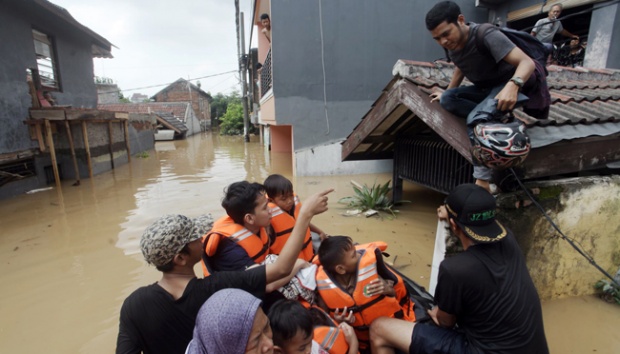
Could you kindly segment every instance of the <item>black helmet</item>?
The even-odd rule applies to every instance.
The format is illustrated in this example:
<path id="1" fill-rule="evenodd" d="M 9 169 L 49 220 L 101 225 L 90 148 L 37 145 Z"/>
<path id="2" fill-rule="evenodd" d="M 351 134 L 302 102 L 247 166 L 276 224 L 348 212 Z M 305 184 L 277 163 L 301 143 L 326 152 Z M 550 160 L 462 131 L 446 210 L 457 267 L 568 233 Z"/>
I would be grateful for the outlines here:
<path id="1" fill-rule="evenodd" d="M 525 126 L 517 120 L 510 123 L 487 122 L 478 124 L 474 129 L 474 134 L 472 152 L 474 159 L 486 166 L 493 169 L 501 169 L 513 167 L 522 163 L 527 156 L 531 148 L 529 138 L 525 132 Z"/>

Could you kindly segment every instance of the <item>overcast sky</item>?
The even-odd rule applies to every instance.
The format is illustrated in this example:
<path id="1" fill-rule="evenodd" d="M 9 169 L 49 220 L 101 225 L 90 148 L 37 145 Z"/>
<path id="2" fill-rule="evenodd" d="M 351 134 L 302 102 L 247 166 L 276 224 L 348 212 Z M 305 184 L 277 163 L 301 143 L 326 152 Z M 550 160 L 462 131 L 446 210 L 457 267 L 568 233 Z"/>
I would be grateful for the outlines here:
<path id="1" fill-rule="evenodd" d="M 180 78 L 189 79 L 199 78 L 203 90 L 214 94 L 218 92 L 228 93 L 239 89 L 238 73 L 230 73 L 209 78 L 202 77 L 238 70 L 234 0 L 51 0 L 51 2 L 68 10 L 76 20 L 105 38 L 117 47 L 112 48 L 113 59 L 94 59 L 95 75 L 114 79 L 126 97 L 130 97 L 134 93 L 142 93 L 151 96 L 170 83 Z M 240 0 L 240 9 L 245 15 L 246 41 L 246 52 L 249 45 L 250 32 L 252 17 L 252 0 Z"/>

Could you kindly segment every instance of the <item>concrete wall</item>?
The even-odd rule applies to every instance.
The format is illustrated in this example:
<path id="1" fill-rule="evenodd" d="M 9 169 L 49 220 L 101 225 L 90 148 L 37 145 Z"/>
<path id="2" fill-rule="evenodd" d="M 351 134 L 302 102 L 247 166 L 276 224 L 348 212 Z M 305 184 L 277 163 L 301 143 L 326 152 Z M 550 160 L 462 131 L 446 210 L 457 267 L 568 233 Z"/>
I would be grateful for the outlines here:
<path id="1" fill-rule="evenodd" d="M 341 142 L 332 142 L 310 148 L 301 149 L 296 152 L 294 158 L 294 170 L 298 171 L 299 176 L 349 175 L 375 173 L 384 173 L 391 172 L 393 168 L 393 164 L 392 160 L 354 161 L 341 161 Z"/>
<path id="2" fill-rule="evenodd" d="M 49 17 L 35 11 L 16 10 L 11 6 L 11 2 L 2 1 L 0 5 L 0 43 L 2 43 L 2 55 L 0 55 L 0 127 L 0 154 L 32 148 L 38 146 L 28 137 L 28 128 L 22 123 L 28 116 L 28 109 L 32 105 L 26 81 L 26 68 L 37 68 L 32 33 L 33 27 L 53 37 L 61 86 L 61 92 L 52 92 L 59 105 L 69 105 L 76 107 L 95 108 L 97 101 L 97 94 L 93 78 L 93 63 L 90 43 L 76 32 L 67 30 L 65 24 L 53 21 Z"/>
<path id="3" fill-rule="evenodd" d="M 531 183 L 527 186 L 534 191 L 542 206 L 563 233 L 583 248 L 605 270 L 613 276 L 620 266 L 620 179 L 620 175 L 609 177 L 587 177 Z M 514 232 L 523 250 L 530 273 L 542 299 L 550 299 L 595 293 L 593 285 L 604 276 L 598 271 L 565 240 L 561 238 L 537 208 L 529 204 L 529 199 L 523 194 L 517 193 L 510 195 L 502 195 L 498 201 L 501 210 L 500 217 Z"/>

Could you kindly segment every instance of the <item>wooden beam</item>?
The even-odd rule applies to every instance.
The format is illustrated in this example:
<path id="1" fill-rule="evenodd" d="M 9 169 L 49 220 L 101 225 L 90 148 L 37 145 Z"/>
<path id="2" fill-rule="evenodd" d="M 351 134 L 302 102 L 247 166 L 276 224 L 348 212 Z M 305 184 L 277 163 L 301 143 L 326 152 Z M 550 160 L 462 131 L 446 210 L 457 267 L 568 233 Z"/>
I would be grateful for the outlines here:
<path id="1" fill-rule="evenodd" d="M 109 145 L 108 143 L 110 157 L 111 161 L 111 168 L 113 169 L 115 168 L 114 163 L 113 144 L 113 138 L 112 123 L 110 120 L 107 125 L 108 125 L 108 131 Z"/>
<path id="2" fill-rule="evenodd" d="M 393 87 L 388 91 L 383 93 L 381 97 L 377 100 L 375 104 L 345 141 L 342 146 L 342 153 L 341 157 L 343 161 L 349 160 L 348 156 L 362 143 L 364 139 L 372 133 L 376 128 L 380 126 L 384 119 L 390 115 L 399 105 L 400 103 L 398 99 L 398 90 Z"/>
<path id="3" fill-rule="evenodd" d="M 47 139 L 50 150 L 51 159 L 57 190 L 61 191 L 61 185 L 58 168 L 52 133 L 50 121 L 45 119 L 45 123 Z"/>
<path id="4" fill-rule="evenodd" d="M 80 174 L 79 170 L 76 156 L 74 143 L 70 126 L 69 121 L 65 120 L 65 126 L 67 133 L 71 152 L 74 170 L 76 180 L 75 185 L 80 185 Z"/>
<path id="5" fill-rule="evenodd" d="M 61 108 L 50 108 L 46 109 L 30 109 L 30 117 L 34 119 L 43 119 L 57 121 L 61 120 L 65 120 L 65 110 Z"/>
<path id="6" fill-rule="evenodd" d="M 35 127 L 35 132 L 41 153 L 46 151 L 46 147 L 45 142 L 43 138 L 41 125 L 39 124 L 37 124 L 33 127 Z M 47 121 L 49 125 L 49 123 L 47 120 L 46 123 Z"/>
<path id="7" fill-rule="evenodd" d="M 605 137 L 593 137 L 561 142 L 532 150 L 524 163 L 525 175 L 527 179 L 571 173 L 596 169 L 604 167 L 607 163 L 620 160 L 620 146 L 618 134 Z"/>
<path id="8" fill-rule="evenodd" d="M 128 163 L 131 162 L 131 155 L 129 139 L 129 132 L 128 121 L 124 121 L 124 122 L 120 124 L 124 127 L 124 135 L 126 148 Z"/>
<path id="9" fill-rule="evenodd" d="M 81 124 L 84 143 L 84 148 L 86 153 L 87 159 L 89 176 L 92 181 L 93 178 L 93 173 L 91 155 L 89 146 L 88 135 L 87 126 L 85 121 L 82 121 Z"/>

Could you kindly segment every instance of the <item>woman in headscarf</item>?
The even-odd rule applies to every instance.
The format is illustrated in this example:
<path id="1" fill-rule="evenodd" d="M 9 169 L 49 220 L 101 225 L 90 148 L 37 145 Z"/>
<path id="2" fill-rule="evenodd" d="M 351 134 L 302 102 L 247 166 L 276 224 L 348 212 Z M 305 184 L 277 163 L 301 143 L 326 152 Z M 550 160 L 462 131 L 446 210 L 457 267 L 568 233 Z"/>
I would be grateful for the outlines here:
<path id="1" fill-rule="evenodd" d="M 242 354 L 246 353 L 255 354 L 273 354 L 272 334 L 268 319 L 260 306 L 261 300 L 244 291 L 236 289 L 225 289 L 217 292 L 206 301 L 198 313 L 192 339 L 187 349 L 186 354 Z"/>

